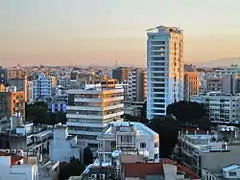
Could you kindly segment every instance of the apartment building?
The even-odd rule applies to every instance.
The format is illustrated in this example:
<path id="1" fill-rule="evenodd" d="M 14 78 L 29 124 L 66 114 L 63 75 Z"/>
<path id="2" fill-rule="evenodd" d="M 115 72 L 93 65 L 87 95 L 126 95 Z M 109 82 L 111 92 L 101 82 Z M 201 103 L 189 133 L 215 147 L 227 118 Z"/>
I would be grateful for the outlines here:
<path id="1" fill-rule="evenodd" d="M 52 78 L 48 76 L 45 75 L 45 74 L 41 72 L 37 74 L 37 78 L 31 82 L 33 82 L 33 100 L 45 100 L 51 98 L 52 94 Z"/>
<path id="2" fill-rule="evenodd" d="M 192 72 L 184 72 L 184 100 L 186 101 L 190 101 L 191 97 L 194 96 L 198 95 L 200 88 L 200 76 L 199 72 L 194 71 Z"/>
<path id="3" fill-rule="evenodd" d="M 123 121 L 122 117 L 124 113 L 123 108 L 124 106 L 122 102 L 124 98 L 123 95 L 123 88 L 113 88 L 115 89 L 110 88 L 104 89 L 99 85 L 87 85 L 82 89 L 78 89 L 68 90 L 68 96 L 67 113 L 66 118 L 67 116 L 67 121 L 68 131 L 70 135 L 78 135 L 78 139 L 84 141 L 86 140 L 90 146 L 94 146 L 97 147 L 98 142 L 96 138 L 101 133 L 108 123 L 116 121 Z"/>
<path id="4" fill-rule="evenodd" d="M 0 83 L 3 83 L 5 86 L 7 83 L 7 68 L 5 68 L 2 66 L 0 66 Z"/>
<path id="5" fill-rule="evenodd" d="M 218 91 L 222 91 L 222 78 L 220 77 L 208 77 L 206 80 L 207 88 L 207 92 Z"/>
<path id="6" fill-rule="evenodd" d="M 98 154 L 99 158 L 103 160 L 103 162 L 110 162 L 111 160 L 111 156 L 113 151 L 118 150 L 130 152 L 132 151 L 136 151 L 141 154 L 141 153 L 147 155 L 147 157 L 148 161 L 153 162 L 158 162 L 159 160 L 159 135 L 155 132 L 143 124 L 142 123 L 134 122 L 114 122 L 98 136 L 99 145 L 98 150 Z"/>
<path id="7" fill-rule="evenodd" d="M 183 32 L 181 28 L 160 26 L 153 29 L 147 30 L 147 34 L 148 38 L 147 43 L 147 88 L 148 89 L 147 96 L 147 119 L 152 119 L 159 116 L 166 115 L 166 109 L 169 104 L 180 101 L 184 99 L 184 75 L 183 52 Z"/>
<path id="8" fill-rule="evenodd" d="M 8 85 L 11 86 L 16 86 L 17 91 L 23 91 L 25 95 L 25 101 L 27 100 L 28 94 L 27 84 L 28 84 L 27 80 L 27 76 L 25 74 L 24 76 L 15 78 L 8 79 Z"/>
<path id="9" fill-rule="evenodd" d="M 19 67 L 11 67 L 13 68 L 8 68 L 7 73 L 7 79 L 20 79 L 28 74 L 27 73 L 24 69 L 23 69 Z"/>
<path id="10" fill-rule="evenodd" d="M 191 101 L 203 104 L 204 105 L 208 115 L 210 121 L 213 122 L 233 123 L 237 123 L 240 122 L 240 96 L 236 96 L 224 93 L 218 92 L 208 92 L 210 93 L 201 94 L 192 97 Z"/>
<path id="11" fill-rule="evenodd" d="M 127 83 L 128 81 L 127 94 L 127 100 L 136 101 L 145 101 L 147 97 L 147 73 L 145 69 L 139 68 L 133 68 L 129 70 L 128 74 L 128 78 Z"/>
<path id="12" fill-rule="evenodd" d="M 23 91 L 18 91 L 20 92 L 0 92 L 0 117 L 8 117 L 8 118 L 16 114 L 20 115 L 24 120 L 25 118 L 25 95 Z"/>
<path id="13" fill-rule="evenodd" d="M 112 70 L 112 78 L 117 79 L 119 82 L 120 83 L 126 82 L 128 79 L 128 73 L 130 69 L 131 68 L 123 67 L 119 67 Z"/>
<path id="14" fill-rule="evenodd" d="M 109 78 L 103 78 L 105 79 L 96 80 L 95 83 L 96 84 L 100 83 L 103 89 L 104 88 L 115 88 L 118 83 L 118 80 L 116 79 L 111 79 L 113 78 L 107 79 Z"/>
<path id="15" fill-rule="evenodd" d="M 184 164 L 188 165 L 192 169 L 200 176 L 202 175 L 204 169 L 207 170 L 211 170 L 222 169 L 230 164 L 234 164 L 239 163 L 240 157 L 239 159 L 238 153 L 240 149 L 239 145 L 235 144 L 230 144 L 226 143 L 218 133 L 213 133 L 203 132 L 199 130 L 192 131 L 188 130 L 185 132 L 180 132 L 178 139 L 178 156 Z"/>

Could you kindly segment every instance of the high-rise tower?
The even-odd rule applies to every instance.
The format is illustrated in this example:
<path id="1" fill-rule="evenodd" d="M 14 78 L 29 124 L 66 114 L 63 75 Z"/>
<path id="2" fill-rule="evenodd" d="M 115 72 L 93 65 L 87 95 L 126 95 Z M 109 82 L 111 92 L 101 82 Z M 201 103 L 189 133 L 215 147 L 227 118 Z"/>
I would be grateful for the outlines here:
<path id="1" fill-rule="evenodd" d="M 183 100 L 184 92 L 183 93 L 184 85 L 184 74 L 183 51 L 183 32 L 180 28 L 160 26 L 153 29 L 147 30 L 147 34 L 148 38 L 147 43 L 147 88 L 148 91 L 147 96 L 147 118 L 151 120 L 152 119 L 166 114 L 166 109 L 169 104 Z"/>

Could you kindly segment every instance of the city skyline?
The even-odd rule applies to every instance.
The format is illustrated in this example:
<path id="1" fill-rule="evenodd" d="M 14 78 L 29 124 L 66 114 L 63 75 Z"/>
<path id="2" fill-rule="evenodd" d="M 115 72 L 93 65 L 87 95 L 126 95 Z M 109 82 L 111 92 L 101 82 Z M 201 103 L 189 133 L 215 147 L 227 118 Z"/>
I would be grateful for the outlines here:
<path id="1" fill-rule="evenodd" d="M 101 1 L 94 0 L 90 1 L 74 1 L 69 2 L 60 0 L 44 1 L 36 1 L 24 0 L 20 1 L 12 0 L 4 0 L 0 2 L 0 21 L 2 26 L 0 29 L 0 64 L 7 66 L 21 64 L 25 65 L 44 64 L 51 65 L 55 64 L 60 65 L 77 64 L 86 65 L 90 64 L 107 65 L 111 65 L 115 64 L 117 59 L 119 64 L 146 65 L 146 29 L 158 26 L 158 25 L 177 26 L 184 29 L 185 47 L 185 62 L 190 63 L 197 63 L 216 59 L 225 58 L 240 57 L 240 53 L 238 49 L 240 41 L 238 17 L 240 16 L 238 9 L 240 2 L 236 0 L 232 0 L 231 2 L 215 0 L 210 1 L 206 0 L 195 2 L 188 0 L 181 1 L 173 0 L 169 1 L 151 0 L 152 1 L 136 0 L 128 1 L 122 0 L 111 1 L 107 0 Z"/>

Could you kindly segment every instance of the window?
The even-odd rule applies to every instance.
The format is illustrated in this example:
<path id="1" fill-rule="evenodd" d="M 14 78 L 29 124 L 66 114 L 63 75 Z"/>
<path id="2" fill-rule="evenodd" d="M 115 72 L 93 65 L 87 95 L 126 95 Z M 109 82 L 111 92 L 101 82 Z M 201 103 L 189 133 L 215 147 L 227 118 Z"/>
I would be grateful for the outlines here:
<path id="1" fill-rule="evenodd" d="M 155 142 L 154 145 L 155 149 L 156 148 L 159 146 L 158 142 Z"/>
<path id="2" fill-rule="evenodd" d="M 236 176 L 236 172 L 229 172 L 229 176 Z"/>
<path id="3" fill-rule="evenodd" d="M 154 154 L 154 159 L 158 159 L 158 154 Z"/>
<path id="4" fill-rule="evenodd" d="M 146 148 L 146 143 L 142 142 L 140 144 L 140 148 Z"/>

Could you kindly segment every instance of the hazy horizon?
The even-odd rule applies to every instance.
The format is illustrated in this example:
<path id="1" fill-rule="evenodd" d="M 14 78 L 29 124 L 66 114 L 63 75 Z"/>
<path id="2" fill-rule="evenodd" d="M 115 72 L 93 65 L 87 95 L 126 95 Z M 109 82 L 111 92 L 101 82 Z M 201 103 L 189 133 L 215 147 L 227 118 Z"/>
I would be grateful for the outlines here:
<path id="1" fill-rule="evenodd" d="M 36 1 L 28 0 L 0 0 L 0 21 L 1 25 L 0 32 L 0 64 L 6 66 L 21 64 L 24 65 L 44 64 L 53 65 L 67 65 L 71 64 L 84 65 L 94 64 L 103 65 L 113 65 L 117 61 L 121 64 L 146 65 L 146 29 L 161 25 L 178 26 L 184 29 L 184 42 L 185 54 L 184 58 L 186 63 L 197 63 L 216 59 L 240 57 L 240 53 L 239 49 L 240 45 L 240 12 L 238 9 L 240 1 L 236 0 L 230 2 L 222 0 L 207 0 L 197 1 L 185 0 L 181 1 L 177 0 L 170 0 L 166 1 L 160 0 L 100 0 L 87 0 L 89 1 L 77 0 L 68 1 L 60 0 L 41 0 Z"/>

